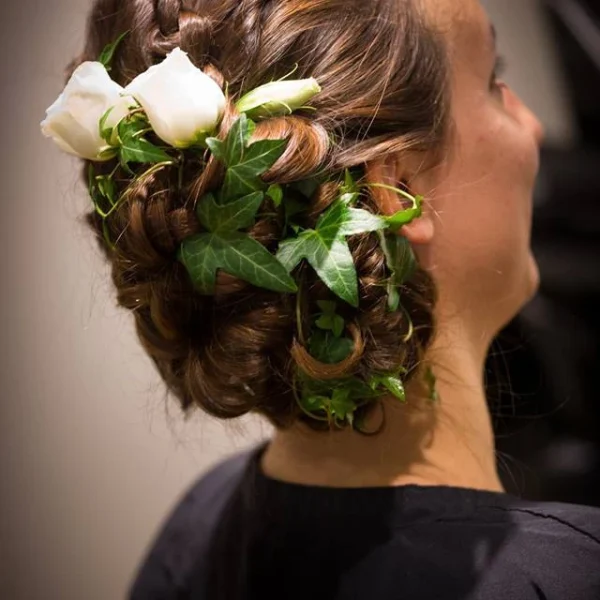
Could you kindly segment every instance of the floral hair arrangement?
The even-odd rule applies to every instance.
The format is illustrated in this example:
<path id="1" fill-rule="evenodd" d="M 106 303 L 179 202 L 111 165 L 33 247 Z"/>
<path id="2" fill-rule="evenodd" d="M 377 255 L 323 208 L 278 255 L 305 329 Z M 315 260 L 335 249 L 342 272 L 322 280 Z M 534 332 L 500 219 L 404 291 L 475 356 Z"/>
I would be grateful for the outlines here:
<path id="1" fill-rule="evenodd" d="M 409 242 L 396 231 L 421 215 L 422 197 L 382 184 L 360 184 L 352 171 L 314 175 L 313 179 L 269 186 L 260 178 L 284 155 L 287 139 L 251 141 L 257 121 L 291 114 L 307 105 L 322 90 L 315 79 L 281 80 L 265 84 L 243 95 L 235 105 L 238 116 L 224 139 L 214 137 L 227 105 L 226 95 L 214 80 L 193 64 L 186 53 L 177 47 L 161 62 L 136 77 L 125 89 L 110 78 L 111 60 L 126 32 L 104 50 L 97 62 L 85 62 L 78 67 L 40 126 L 44 135 L 53 139 L 63 151 L 89 161 L 89 190 L 94 206 L 104 223 L 127 199 L 127 189 L 118 195 L 113 177 L 120 165 L 135 181 L 168 167 L 179 167 L 180 181 L 185 157 L 191 153 L 205 162 L 212 156 L 226 167 L 222 187 L 202 197 L 194 208 L 203 232 L 182 241 L 177 257 L 187 270 L 198 294 L 213 294 L 219 270 L 256 286 L 281 293 L 296 294 L 302 284 L 294 276 L 300 263 L 307 263 L 339 301 L 318 301 L 319 313 L 312 315 L 311 332 L 304 332 L 298 317 L 298 340 L 313 359 L 332 366 L 344 364 L 355 351 L 355 331 L 337 311 L 340 300 L 358 309 L 359 301 L 357 274 L 347 237 L 359 234 L 376 232 L 387 260 L 389 275 L 387 286 L 389 311 L 404 311 L 410 327 L 405 342 L 412 337 L 412 323 L 402 304 L 399 289 L 414 273 L 417 263 Z M 403 378 L 407 371 L 371 374 L 368 378 L 341 376 L 322 381 L 299 369 L 293 385 L 298 405 L 307 416 L 341 427 L 348 424 L 358 429 L 355 417 L 356 410 L 388 394 L 405 401 Z M 274 254 L 247 233 L 267 200 L 286 217 L 278 251 Z M 364 188 L 379 187 L 392 190 L 410 201 L 412 206 L 391 216 L 382 216 L 354 207 Z M 320 215 L 314 229 L 302 228 L 297 217 L 307 208 L 288 192 L 292 188 L 308 201 L 318 186 L 326 181 L 338 183 L 339 195 Z M 111 175 L 97 175 L 93 164 L 118 159 Z M 432 400 L 436 400 L 435 378 L 429 368 L 426 375 Z M 152 131 L 165 145 L 152 144 L 145 135 Z M 148 165 L 142 175 L 134 174 L 131 164 Z M 105 236 L 108 247 L 113 247 L 105 226 Z"/>

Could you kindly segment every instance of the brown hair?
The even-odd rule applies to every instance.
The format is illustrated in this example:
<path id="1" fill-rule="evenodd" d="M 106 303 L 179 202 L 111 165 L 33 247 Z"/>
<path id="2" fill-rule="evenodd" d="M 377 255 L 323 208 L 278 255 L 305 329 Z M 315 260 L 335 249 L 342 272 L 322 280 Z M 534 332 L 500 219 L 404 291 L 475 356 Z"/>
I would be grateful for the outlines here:
<path id="1" fill-rule="evenodd" d="M 386 153 L 423 152 L 430 156 L 443 147 L 448 121 L 445 47 L 409 0 L 96 0 L 90 15 L 84 52 L 69 66 L 69 75 L 81 61 L 96 60 L 103 48 L 126 30 L 130 31 L 116 52 L 110 76 L 123 86 L 178 46 L 224 89 L 226 83 L 230 101 L 219 135 L 224 136 L 235 118 L 234 102 L 245 92 L 294 71 L 294 78 L 316 77 L 323 90 L 311 103 L 317 109 L 259 122 L 254 138 L 289 138 L 287 152 L 263 178 L 271 182 L 284 183 L 306 178 L 323 169 L 336 170 L 368 163 Z M 110 260 L 120 305 L 132 310 L 141 342 L 185 411 L 197 406 L 220 418 L 232 418 L 254 410 L 267 416 L 276 425 L 284 428 L 303 416 L 293 396 L 293 376 L 297 366 L 324 380 L 342 375 L 397 371 L 401 365 L 414 373 L 432 337 L 435 290 L 430 277 L 421 269 L 402 290 L 403 303 L 415 326 L 414 336 L 404 343 L 408 322 L 403 312 L 388 313 L 385 281 L 389 274 L 376 234 L 365 234 L 349 238 L 359 278 L 360 308 L 343 307 L 343 314 L 357 343 L 353 356 L 342 366 L 318 364 L 297 342 L 296 297 L 259 289 L 222 273 L 213 297 L 196 293 L 183 266 L 175 258 L 180 241 L 200 230 L 192 208 L 202 194 L 219 186 L 223 175 L 217 163 L 211 162 L 205 167 L 191 159 L 185 169 L 182 191 L 177 190 L 177 172 L 166 169 L 134 185 L 131 193 L 105 225 L 116 247 L 112 251 L 104 245 L 103 222 L 94 211 L 87 216 Z M 309 318 L 311 305 L 330 294 L 310 269 L 302 268 L 303 319 Z M 280 225 L 267 216 L 256 223 L 250 234 L 274 252 Z M 314 218 L 333 200 L 331 185 L 324 184 L 314 194 L 311 213 Z M 130 184 L 132 179 L 118 169 L 116 179 L 119 185 Z M 373 196 L 363 195 L 362 207 L 374 210 Z M 115 165 L 105 164 L 108 173 Z"/>

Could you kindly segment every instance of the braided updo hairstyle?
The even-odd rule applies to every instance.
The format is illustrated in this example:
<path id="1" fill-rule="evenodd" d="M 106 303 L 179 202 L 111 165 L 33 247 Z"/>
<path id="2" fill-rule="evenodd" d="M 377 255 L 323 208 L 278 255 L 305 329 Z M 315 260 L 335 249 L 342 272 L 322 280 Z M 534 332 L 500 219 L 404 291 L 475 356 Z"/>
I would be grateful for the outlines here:
<path id="1" fill-rule="evenodd" d="M 287 151 L 262 179 L 281 184 L 308 178 L 316 172 L 362 166 L 387 153 L 422 152 L 430 156 L 443 146 L 448 124 L 446 58 L 442 43 L 428 27 L 411 0 L 122 0 L 95 0 L 88 22 L 85 51 L 69 65 L 68 77 L 82 61 L 96 60 L 104 47 L 129 30 L 113 59 L 111 77 L 123 87 L 178 46 L 228 93 L 228 105 L 218 134 L 222 139 L 236 118 L 235 103 L 245 92 L 294 72 L 294 79 L 316 77 L 323 91 L 311 101 L 315 111 L 299 110 L 293 115 L 259 121 L 253 139 L 288 139 Z M 345 305 L 340 309 L 355 338 L 355 352 L 341 366 L 318 364 L 298 342 L 296 296 L 261 289 L 220 272 L 214 296 L 199 295 L 175 254 L 182 240 L 201 231 L 193 209 L 201 195 L 219 186 L 224 173 L 212 158 L 207 165 L 188 159 L 180 189 L 177 168 L 164 170 L 133 184 L 133 190 L 106 223 L 93 211 L 87 217 L 110 261 L 119 304 L 133 312 L 140 340 L 185 412 L 197 406 L 216 417 L 230 419 L 252 411 L 266 415 L 277 427 L 287 427 L 303 416 L 293 393 L 293 376 L 298 366 L 323 381 L 348 374 L 397 372 L 401 366 L 414 374 L 432 337 L 435 288 L 429 275 L 420 269 L 401 291 L 404 305 L 414 325 L 414 335 L 405 343 L 408 322 L 404 312 L 388 312 L 385 280 L 390 276 L 376 234 L 363 234 L 349 238 L 359 280 L 359 309 Z M 302 320 L 310 318 L 310 305 L 331 295 L 311 269 L 302 267 Z M 249 234 L 275 252 L 281 230 L 275 217 L 259 219 Z M 307 219 L 309 227 L 336 196 L 328 183 L 316 190 Z M 374 211 L 374 191 L 361 196 L 362 207 Z M 131 176 L 119 170 L 114 180 L 122 187 L 131 183 Z M 103 226 L 115 242 L 113 249 L 105 244 Z M 115 166 L 109 163 L 99 166 L 109 172 Z"/>

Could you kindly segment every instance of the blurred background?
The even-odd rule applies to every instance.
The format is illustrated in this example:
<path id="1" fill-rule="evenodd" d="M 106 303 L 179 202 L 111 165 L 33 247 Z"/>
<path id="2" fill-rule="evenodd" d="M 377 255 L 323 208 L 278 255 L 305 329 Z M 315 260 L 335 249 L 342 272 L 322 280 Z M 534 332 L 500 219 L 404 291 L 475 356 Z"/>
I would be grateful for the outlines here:
<path id="1" fill-rule="evenodd" d="M 63 87 L 63 67 L 81 48 L 89 0 L 23 0 L 3 5 L 0 61 L 2 72 L 2 130 L 9 141 L 3 148 L 0 282 L 0 313 L 2 338 L 0 432 L 1 503 L 0 520 L 0 597 L 9 600 L 111 600 L 123 598 L 134 571 L 157 527 L 183 490 L 210 464 L 267 436 L 270 428 L 255 419 L 224 427 L 200 416 L 185 424 L 173 403 L 166 401 L 158 377 L 138 346 L 129 317 L 115 308 L 107 272 L 81 218 L 89 200 L 79 178 L 79 165 L 41 137 L 38 124 Z M 498 436 L 498 458 L 507 489 L 526 497 L 600 505 L 600 405 L 596 398 L 596 377 L 600 369 L 600 323 L 596 316 L 600 302 L 600 19 L 597 0 L 484 0 L 499 32 L 500 47 L 509 64 L 507 80 L 540 117 L 548 131 L 535 203 L 534 248 L 544 281 L 539 295 L 497 339 L 487 365 L 489 387 Z"/>

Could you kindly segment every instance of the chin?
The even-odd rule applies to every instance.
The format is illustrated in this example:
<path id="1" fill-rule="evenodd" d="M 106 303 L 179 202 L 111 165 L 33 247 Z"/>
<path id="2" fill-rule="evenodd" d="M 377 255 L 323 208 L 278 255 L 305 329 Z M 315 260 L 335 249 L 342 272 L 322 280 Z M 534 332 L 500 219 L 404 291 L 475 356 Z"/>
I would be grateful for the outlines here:
<path id="1" fill-rule="evenodd" d="M 539 268 L 536 260 L 531 250 L 529 253 L 527 269 L 528 272 L 527 277 L 527 282 L 526 286 L 527 292 L 526 298 L 524 304 L 526 304 L 534 298 L 539 290 L 541 281 Z"/>
<path id="2" fill-rule="evenodd" d="M 520 277 L 514 279 L 514 288 L 515 292 L 506 298 L 510 298 L 510 304 L 508 301 L 504 306 L 504 310 L 502 315 L 498 314 L 498 331 L 507 326 L 519 313 L 536 295 L 539 290 L 540 284 L 540 275 L 537 263 L 532 253 L 530 252 L 527 260 L 523 266 Z"/>

